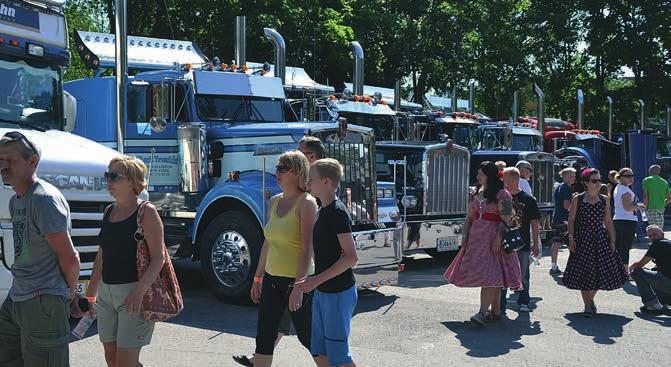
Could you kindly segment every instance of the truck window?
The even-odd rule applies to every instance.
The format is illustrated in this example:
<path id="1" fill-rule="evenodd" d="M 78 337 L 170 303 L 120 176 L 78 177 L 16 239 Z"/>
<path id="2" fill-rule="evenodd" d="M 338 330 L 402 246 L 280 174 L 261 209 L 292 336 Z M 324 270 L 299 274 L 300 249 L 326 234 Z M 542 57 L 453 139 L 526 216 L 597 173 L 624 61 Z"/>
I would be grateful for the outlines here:
<path id="1" fill-rule="evenodd" d="M 127 121 L 130 123 L 147 123 L 152 115 L 152 109 L 151 96 L 149 92 L 150 85 L 131 85 L 128 86 L 127 95 Z M 186 96 L 188 95 L 184 85 L 177 85 L 176 88 L 175 100 L 176 122 L 189 122 Z"/>
<path id="2" fill-rule="evenodd" d="M 237 96 L 201 95 L 196 95 L 196 104 L 199 117 L 205 121 L 253 122 L 280 122 L 284 120 L 283 103 L 282 99 L 256 98 Z"/>
<path id="3" fill-rule="evenodd" d="M 5 124 L 32 127 L 44 130 L 62 128 L 62 121 L 57 117 L 61 107 L 60 98 L 55 97 L 59 95 L 58 91 L 61 75 L 58 71 L 45 64 L 14 59 L 10 56 L 4 55 L 0 58 L 0 95 L 8 97 L 0 99 L 0 123 Z"/>

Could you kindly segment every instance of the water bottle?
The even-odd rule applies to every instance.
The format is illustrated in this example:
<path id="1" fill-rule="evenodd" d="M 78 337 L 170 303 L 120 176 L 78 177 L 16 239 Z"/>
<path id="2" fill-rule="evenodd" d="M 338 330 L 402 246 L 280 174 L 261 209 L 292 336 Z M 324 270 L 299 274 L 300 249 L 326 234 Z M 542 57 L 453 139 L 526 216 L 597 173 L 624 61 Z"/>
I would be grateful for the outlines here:
<path id="1" fill-rule="evenodd" d="M 95 310 L 94 303 L 89 301 L 87 298 L 81 298 L 79 303 L 80 309 L 85 313 L 79 322 L 76 326 L 71 333 L 79 339 L 82 339 L 88 330 L 95 320 L 97 316 Z M 92 312 L 86 312 L 90 310 Z"/>

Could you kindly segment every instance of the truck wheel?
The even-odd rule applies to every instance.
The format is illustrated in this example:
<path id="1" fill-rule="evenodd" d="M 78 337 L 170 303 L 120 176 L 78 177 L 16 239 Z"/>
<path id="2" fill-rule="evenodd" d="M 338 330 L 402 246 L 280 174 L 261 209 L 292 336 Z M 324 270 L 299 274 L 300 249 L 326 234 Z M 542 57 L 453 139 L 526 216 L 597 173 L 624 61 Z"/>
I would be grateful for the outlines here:
<path id="1" fill-rule="evenodd" d="M 223 301 L 246 302 L 250 300 L 250 291 L 262 244 L 263 238 L 256 223 L 243 211 L 229 211 L 218 215 L 207 226 L 199 242 L 201 263 L 201 267 L 210 286 L 216 297 Z"/>
<path id="2" fill-rule="evenodd" d="M 437 261 L 443 262 L 449 265 L 452 261 L 458 252 L 459 250 L 443 252 L 439 252 L 435 249 L 426 249 L 425 252 L 432 257 Z"/>

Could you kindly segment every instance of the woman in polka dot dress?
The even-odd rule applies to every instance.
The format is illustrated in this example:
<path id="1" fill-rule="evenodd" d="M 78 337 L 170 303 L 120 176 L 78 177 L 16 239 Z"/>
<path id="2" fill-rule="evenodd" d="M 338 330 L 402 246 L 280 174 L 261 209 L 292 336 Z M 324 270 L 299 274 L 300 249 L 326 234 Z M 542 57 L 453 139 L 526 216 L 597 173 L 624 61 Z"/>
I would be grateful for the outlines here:
<path id="1" fill-rule="evenodd" d="M 618 256 L 615 246 L 615 232 L 611 216 L 605 214 L 610 212 L 610 203 L 607 196 L 598 194 L 601 186 L 601 177 L 599 171 L 595 169 L 589 168 L 582 172 L 582 178 L 587 190 L 583 193 L 573 197 L 571 205 L 568 224 L 569 244 L 570 255 L 563 278 L 563 283 L 567 288 L 580 290 L 583 299 L 585 316 L 591 317 L 595 315 L 597 310 L 594 300 L 597 290 L 614 290 L 622 287 L 627 279 L 627 273 Z"/>

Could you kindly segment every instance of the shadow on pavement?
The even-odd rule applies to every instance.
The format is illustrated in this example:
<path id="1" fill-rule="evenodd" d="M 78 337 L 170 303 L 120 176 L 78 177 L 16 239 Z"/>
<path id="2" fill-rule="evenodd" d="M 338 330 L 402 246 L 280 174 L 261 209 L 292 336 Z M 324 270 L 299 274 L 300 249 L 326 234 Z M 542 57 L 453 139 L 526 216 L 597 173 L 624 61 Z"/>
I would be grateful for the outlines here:
<path id="1" fill-rule="evenodd" d="M 220 302 L 210 291 L 197 263 L 179 260 L 175 264 L 175 269 L 179 279 L 185 306 L 183 311 L 176 317 L 168 321 L 169 323 L 218 332 L 210 338 L 216 337 L 224 333 L 252 337 L 256 336 L 257 307 L 252 304 L 243 305 Z M 361 292 L 355 314 L 370 312 L 386 307 L 391 308 L 395 303 L 397 296 L 388 296 L 376 291 L 367 290 Z"/>
<path id="2" fill-rule="evenodd" d="M 564 316 L 569 322 L 567 325 L 571 327 L 580 334 L 593 337 L 593 341 L 598 344 L 610 345 L 615 343 L 617 338 L 623 336 L 623 327 L 634 319 L 619 315 L 603 314 L 599 314 L 595 317 L 591 318 L 586 317 L 581 313 L 568 313 Z"/>
<path id="3" fill-rule="evenodd" d="M 639 318 L 643 320 L 649 321 L 657 324 L 661 326 L 670 327 L 671 327 L 671 314 L 663 315 L 657 315 L 640 312 L 635 312 L 634 314 Z"/>
<path id="4" fill-rule="evenodd" d="M 416 289 L 421 288 L 430 288 L 448 284 L 442 275 L 449 265 L 449 261 L 427 257 L 414 258 L 410 257 L 406 257 L 403 261 L 405 267 L 405 271 L 400 273 L 398 285 L 400 287 Z"/>
<path id="5" fill-rule="evenodd" d="M 447 328 L 455 333 L 455 337 L 460 341 L 462 346 L 468 350 L 466 355 L 477 358 L 489 358 L 501 356 L 507 354 L 512 350 L 520 349 L 524 347 L 521 341 L 522 336 L 529 336 L 538 335 L 542 333 L 540 322 L 536 321 L 531 322 L 529 314 L 518 314 L 517 318 L 508 320 L 498 323 L 492 323 L 488 324 L 484 327 L 479 327 L 468 321 L 451 321 L 441 323 Z"/>

